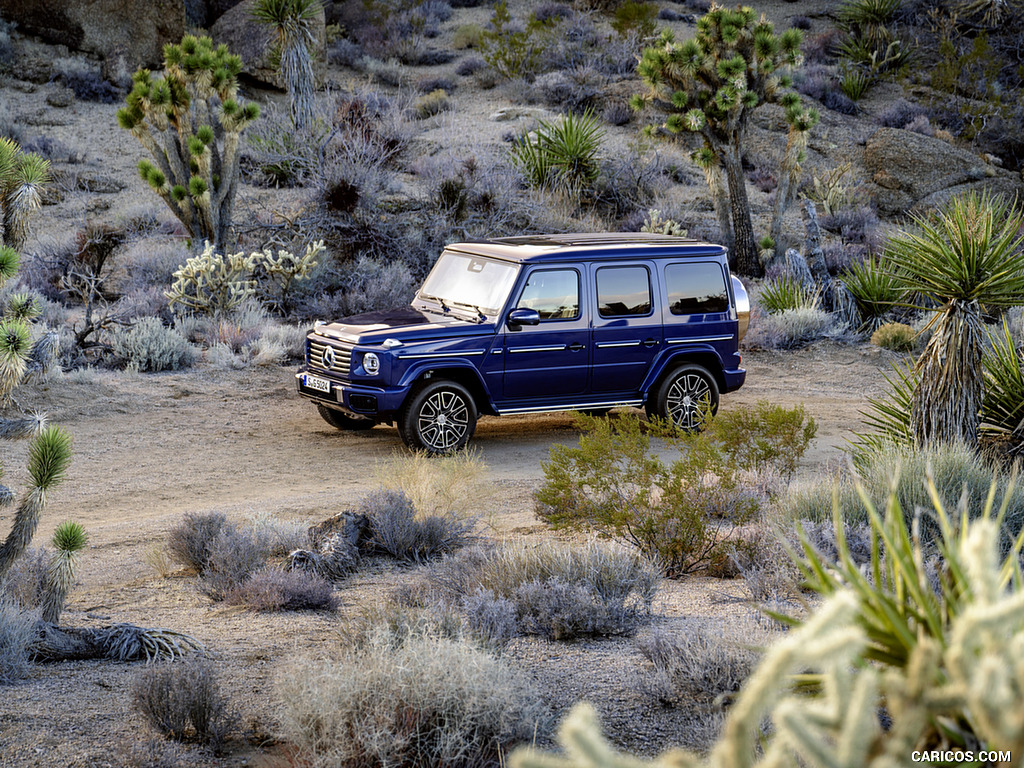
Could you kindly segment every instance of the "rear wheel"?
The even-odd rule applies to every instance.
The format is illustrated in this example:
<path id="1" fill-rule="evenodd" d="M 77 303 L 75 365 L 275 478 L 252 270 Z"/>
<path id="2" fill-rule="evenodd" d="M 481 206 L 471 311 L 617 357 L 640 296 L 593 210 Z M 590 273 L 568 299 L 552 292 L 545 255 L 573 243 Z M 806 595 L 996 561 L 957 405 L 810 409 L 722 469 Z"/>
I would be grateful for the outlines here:
<path id="1" fill-rule="evenodd" d="M 678 428 L 688 431 L 698 431 L 703 430 L 707 416 L 717 412 L 719 401 L 719 392 L 717 383 L 713 375 L 702 366 L 695 364 L 685 364 L 673 370 L 662 382 L 657 391 L 653 404 L 648 406 L 648 416 L 656 415 L 665 419 Z"/>
<path id="2" fill-rule="evenodd" d="M 412 395 L 400 414 L 398 420 L 399 432 L 404 442 L 413 449 L 438 454 L 460 450 L 467 445 L 475 429 L 477 418 L 476 408 L 472 397 L 466 388 L 456 382 L 443 380 L 428 383 Z"/>
<path id="3" fill-rule="evenodd" d="M 334 409 L 329 408 L 318 403 L 317 409 L 321 417 L 330 425 L 340 430 L 366 430 L 375 426 L 375 421 L 369 418 L 350 415 Z"/>

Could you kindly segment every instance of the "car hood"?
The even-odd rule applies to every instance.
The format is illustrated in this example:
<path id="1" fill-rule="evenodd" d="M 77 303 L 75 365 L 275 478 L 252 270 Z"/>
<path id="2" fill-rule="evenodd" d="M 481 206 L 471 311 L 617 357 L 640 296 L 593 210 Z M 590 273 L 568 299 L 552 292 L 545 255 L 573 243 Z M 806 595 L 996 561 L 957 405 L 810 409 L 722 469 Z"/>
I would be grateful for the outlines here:
<path id="1" fill-rule="evenodd" d="M 367 345 L 381 344 L 385 339 L 393 339 L 408 343 L 416 341 L 427 341 L 458 337 L 492 335 L 495 331 L 494 323 L 476 323 L 454 314 L 444 315 L 421 311 L 411 306 L 392 310 L 364 313 L 344 318 L 336 322 L 317 326 L 315 332 L 323 336 L 352 344 Z"/>

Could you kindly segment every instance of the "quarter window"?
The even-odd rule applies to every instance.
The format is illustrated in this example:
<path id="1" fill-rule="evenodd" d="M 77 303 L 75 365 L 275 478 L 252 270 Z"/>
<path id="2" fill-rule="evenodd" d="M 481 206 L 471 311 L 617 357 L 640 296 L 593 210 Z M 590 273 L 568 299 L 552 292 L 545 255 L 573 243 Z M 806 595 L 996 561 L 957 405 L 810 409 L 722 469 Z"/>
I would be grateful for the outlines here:
<path id="1" fill-rule="evenodd" d="M 652 305 L 650 279 L 649 271 L 644 266 L 632 266 L 628 267 L 607 267 L 597 270 L 597 289 L 599 313 L 601 317 L 641 316 L 650 314 Z"/>
<path id="2" fill-rule="evenodd" d="M 516 307 L 537 310 L 541 320 L 574 319 L 579 318 L 579 273 L 575 270 L 537 270 L 530 274 Z"/>
<path id="3" fill-rule="evenodd" d="M 727 312 L 729 308 L 728 294 L 722 269 L 719 264 L 707 262 L 684 264 L 670 264 L 665 269 L 665 273 L 670 313 L 674 315 L 685 315 Z"/>

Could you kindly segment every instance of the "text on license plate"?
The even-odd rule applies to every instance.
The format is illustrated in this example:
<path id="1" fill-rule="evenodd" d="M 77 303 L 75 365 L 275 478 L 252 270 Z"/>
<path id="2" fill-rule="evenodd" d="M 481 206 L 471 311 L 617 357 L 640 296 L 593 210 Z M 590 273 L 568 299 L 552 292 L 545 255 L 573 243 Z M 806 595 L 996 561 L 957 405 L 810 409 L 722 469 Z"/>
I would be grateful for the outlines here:
<path id="1" fill-rule="evenodd" d="M 307 388 L 329 394 L 331 390 L 331 384 L 329 380 L 307 374 L 304 378 L 304 384 Z"/>

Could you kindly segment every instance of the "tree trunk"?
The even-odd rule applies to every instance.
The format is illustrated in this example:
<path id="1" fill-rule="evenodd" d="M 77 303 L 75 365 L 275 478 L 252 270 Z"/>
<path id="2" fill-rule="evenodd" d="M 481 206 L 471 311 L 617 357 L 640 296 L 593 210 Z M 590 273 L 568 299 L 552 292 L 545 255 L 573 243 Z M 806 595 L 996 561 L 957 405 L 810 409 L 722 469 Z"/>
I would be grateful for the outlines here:
<path id="1" fill-rule="evenodd" d="M 961 443 L 973 448 L 978 445 L 978 431 L 983 385 L 981 345 L 982 323 L 980 307 L 977 301 L 951 300 L 942 311 L 932 335 L 917 365 L 919 383 L 912 400 L 910 426 L 912 434 L 920 447 L 938 444 Z"/>
<path id="2" fill-rule="evenodd" d="M 750 277 L 759 277 L 764 274 L 759 258 L 757 244 L 754 237 L 749 205 L 746 190 L 746 182 L 743 172 L 739 146 L 729 146 L 722 154 L 723 163 L 729 191 L 731 216 L 734 238 L 735 269 L 739 274 Z"/>

